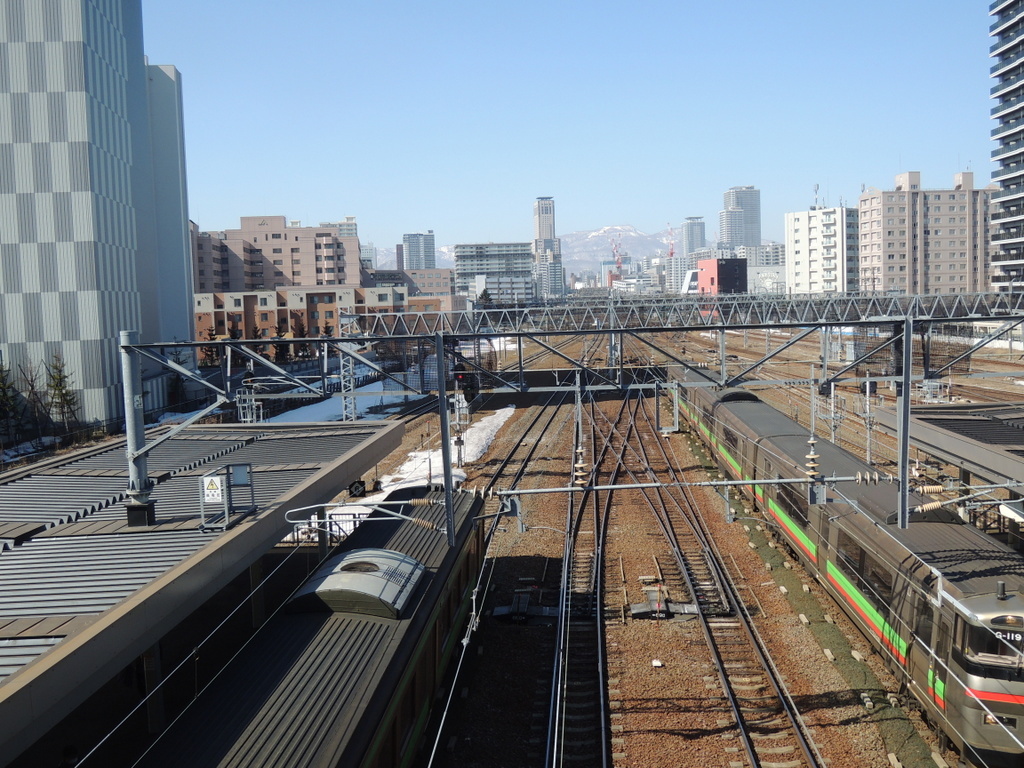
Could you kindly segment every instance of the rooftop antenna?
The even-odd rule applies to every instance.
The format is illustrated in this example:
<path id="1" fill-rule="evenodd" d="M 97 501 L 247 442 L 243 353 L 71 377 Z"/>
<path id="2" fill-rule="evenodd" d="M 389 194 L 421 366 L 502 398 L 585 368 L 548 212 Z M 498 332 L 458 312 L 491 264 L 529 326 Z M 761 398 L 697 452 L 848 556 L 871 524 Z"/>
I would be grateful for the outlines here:
<path id="1" fill-rule="evenodd" d="M 814 208 L 817 209 L 818 207 L 818 197 L 819 185 L 814 183 Z"/>

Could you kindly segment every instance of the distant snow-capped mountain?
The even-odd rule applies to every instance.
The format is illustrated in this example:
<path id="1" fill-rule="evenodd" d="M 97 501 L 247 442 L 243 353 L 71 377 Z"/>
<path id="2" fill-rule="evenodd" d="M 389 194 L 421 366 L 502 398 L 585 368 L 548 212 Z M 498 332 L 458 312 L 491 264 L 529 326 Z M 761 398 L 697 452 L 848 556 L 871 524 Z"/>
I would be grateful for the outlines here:
<path id="1" fill-rule="evenodd" d="M 671 244 L 671 238 L 668 230 L 653 234 L 644 233 L 630 225 L 620 225 L 603 227 L 596 230 L 574 232 L 560 236 L 563 265 L 575 271 L 583 269 L 596 269 L 601 261 L 607 261 L 614 258 L 614 250 L 617 245 L 619 254 L 638 260 L 661 253 L 667 254 Z"/>
<path id="2" fill-rule="evenodd" d="M 644 233 L 630 225 L 604 226 L 596 230 L 572 232 L 560 235 L 563 264 L 568 271 L 577 272 L 587 269 L 597 269 L 600 262 L 613 259 L 614 248 L 617 243 L 619 253 L 637 260 L 660 253 L 667 254 L 671 245 L 672 237 L 668 230 L 652 234 Z M 440 268 L 454 268 L 454 245 L 444 245 L 436 247 L 436 265 Z M 392 269 L 395 265 L 395 252 L 393 248 L 377 248 L 378 267 Z"/>

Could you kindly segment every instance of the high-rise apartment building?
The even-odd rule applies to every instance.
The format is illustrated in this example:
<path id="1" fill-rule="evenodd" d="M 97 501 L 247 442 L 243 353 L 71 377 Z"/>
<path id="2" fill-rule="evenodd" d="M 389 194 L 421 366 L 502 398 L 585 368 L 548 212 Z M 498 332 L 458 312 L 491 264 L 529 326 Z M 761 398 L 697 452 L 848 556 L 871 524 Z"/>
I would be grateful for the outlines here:
<path id="1" fill-rule="evenodd" d="M 331 222 L 321 222 L 318 226 L 321 228 L 329 228 L 335 231 L 339 237 L 349 237 L 358 238 L 358 226 L 355 216 L 346 216 L 343 221 Z"/>
<path id="2" fill-rule="evenodd" d="M 4 364 L 17 373 L 21 367 L 48 362 L 59 352 L 80 395 L 80 419 L 91 422 L 115 419 L 123 413 L 118 344 L 121 330 L 138 330 L 143 343 L 192 339 L 192 299 L 180 81 L 173 66 L 148 66 L 143 55 L 141 0 L 5 0 L 0 33 L 0 286 L 0 349 Z M 160 404 L 159 384 L 148 383 L 148 406 Z"/>
<path id="3" fill-rule="evenodd" d="M 705 223 L 703 217 L 687 217 L 683 223 L 682 230 L 681 247 L 677 252 L 685 256 L 693 252 L 706 246 L 706 238 Z"/>
<path id="4" fill-rule="evenodd" d="M 288 222 L 284 216 L 241 216 L 239 228 L 215 233 L 193 231 L 195 293 L 259 291 L 301 286 L 359 285 L 361 265 L 358 236 L 341 234 L 351 230 L 328 223 L 315 227 L 302 227 L 300 222 Z"/>
<path id="5" fill-rule="evenodd" d="M 433 269 L 436 265 L 435 240 L 433 229 L 425 233 L 403 234 L 404 265 L 406 269 Z"/>
<path id="6" fill-rule="evenodd" d="M 746 258 L 750 267 L 775 266 L 782 266 L 785 262 L 785 243 L 768 242 L 758 246 L 740 246 L 734 249 L 736 258 Z"/>
<path id="7" fill-rule="evenodd" d="M 757 246 L 761 244 L 760 190 L 752 186 L 731 187 L 723 196 L 723 209 L 720 213 L 719 223 L 720 227 L 719 240 L 721 248 L 734 248 L 740 246 Z"/>
<path id="8" fill-rule="evenodd" d="M 501 243 L 457 244 L 455 248 L 455 283 L 456 291 L 474 300 L 486 289 L 493 302 L 511 304 L 532 301 L 535 297 L 533 244 L 525 243 Z"/>
<path id="9" fill-rule="evenodd" d="M 859 247 L 859 212 L 857 208 L 841 207 L 827 208 L 813 206 L 810 210 L 785 214 L 785 287 L 791 293 L 847 292 L 857 290 L 860 276 Z"/>
<path id="10" fill-rule="evenodd" d="M 989 31 L 995 41 L 990 48 L 990 55 L 997 60 L 990 71 L 997 84 L 991 88 L 991 95 L 998 103 L 990 112 L 999 124 L 990 133 L 999 146 L 992 152 L 992 158 L 998 165 L 991 178 L 1001 186 L 992 196 L 997 210 L 991 215 L 993 224 L 990 284 L 992 290 L 1019 290 L 1024 283 L 1024 4 L 1018 0 L 1001 0 L 990 4 L 990 14 L 996 18 Z"/>
<path id="11" fill-rule="evenodd" d="M 537 284 L 537 292 L 541 297 L 548 298 L 565 296 L 565 281 L 561 258 L 560 240 L 556 235 L 554 202 L 552 197 L 538 197 L 534 204 L 534 239 L 532 245 L 534 279 Z"/>
<path id="12" fill-rule="evenodd" d="M 918 294 L 941 294 L 970 293 L 988 290 L 990 251 L 988 231 L 989 207 L 995 186 L 975 190 L 972 172 L 956 173 L 953 187 L 948 189 L 922 189 L 919 171 L 897 174 L 894 189 L 885 191 L 870 189 L 860 196 L 860 290 L 891 293 Z"/>

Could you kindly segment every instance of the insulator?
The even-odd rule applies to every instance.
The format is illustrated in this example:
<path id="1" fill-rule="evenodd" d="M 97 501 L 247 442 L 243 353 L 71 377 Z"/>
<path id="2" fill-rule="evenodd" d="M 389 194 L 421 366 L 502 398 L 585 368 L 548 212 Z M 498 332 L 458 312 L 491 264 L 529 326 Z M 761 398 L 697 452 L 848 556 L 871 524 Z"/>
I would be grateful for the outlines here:
<path id="1" fill-rule="evenodd" d="M 418 499 L 412 499 L 407 502 L 410 506 L 422 507 L 429 506 L 440 503 L 434 500 L 425 498 L 420 498 Z"/>
<path id="2" fill-rule="evenodd" d="M 918 506 L 914 508 L 914 511 L 920 513 L 926 512 L 938 509 L 942 507 L 945 502 L 939 501 L 935 501 Z"/>
<path id="3" fill-rule="evenodd" d="M 923 494 L 935 494 L 943 492 L 945 490 L 944 486 L 940 485 L 927 485 L 916 488 L 916 491 Z"/>
<path id="4" fill-rule="evenodd" d="M 437 524 L 427 520 L 419 518 L 409 518 L 409 522 L 429 530 L 442 530 Z"/>

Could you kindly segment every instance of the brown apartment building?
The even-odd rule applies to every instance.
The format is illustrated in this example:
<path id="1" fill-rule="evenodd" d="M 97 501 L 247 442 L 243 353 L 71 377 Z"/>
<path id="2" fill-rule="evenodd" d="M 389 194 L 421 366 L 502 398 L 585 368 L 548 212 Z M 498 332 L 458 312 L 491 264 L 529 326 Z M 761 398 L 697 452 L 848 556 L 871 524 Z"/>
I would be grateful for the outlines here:
<path id="1" fill-rule="evenodd" d="M 214 233 L 202 232 L 192 225 L 192 239 L 195 282 L 195 338 L 253 338 L 334 336 L 354 329 L 353 322 L 362 314 L 399 312 L 447 312 L 464 308 L 464 300 L 455 295 L 453 269 L 374 270 L 361 267 L 359 242 L 350 219 L 344 226 L 328 224 L 305 228 L 280 216 L 242 217 L 240 229 Z"/>
<path id="2" fill-rule="evenodd" d="M 892 190 L 869 189 L 859 197 L 860 290 L 915 295 L 972 293 L 990 290 L 991 251 L 989 233 L 992 196 L 997 187 L 975 188 L 972 172 L 956 173 L 951 189 L 922 189 L 920 172 L 898 174 Z"/>

